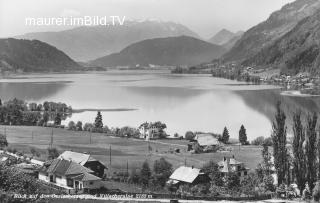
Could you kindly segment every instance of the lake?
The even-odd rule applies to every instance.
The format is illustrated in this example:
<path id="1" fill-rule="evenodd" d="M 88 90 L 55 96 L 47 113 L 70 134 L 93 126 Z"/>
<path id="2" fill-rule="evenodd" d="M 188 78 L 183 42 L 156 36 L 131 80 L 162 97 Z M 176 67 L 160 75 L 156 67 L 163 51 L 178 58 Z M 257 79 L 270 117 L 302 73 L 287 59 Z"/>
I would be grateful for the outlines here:
<path id="1" fill-rule="evenodd" d="M 270 136 L 271 128 L 271 123 L 275 109 L 275 103 L 279 100 L 283 102 L 283 107 L 288 115 L 289 127 L 292 112 L 299 108 L 306 114 L 312 111 L 320 111 L 320 97 L 298 97 L 281 95 L 281 90 L 273 86 L 263 85 L 249 85 L 245 83 L 212 77 L 208 75 L 179 75 L 171 74 L 167 71 L 134 71 L 114 71 L 73 74 L 34 74 L 14 76 L 10 78 L 0 79 L 0 98 L 4 101 L 15 97 L 30 102 L 42 102 L 47 101 L 64 102 L 76 109 L 107 109 L 111 111 L 102 111 L 103 123 L 109 127 L 119 127 L 128 126 L 137 127 L 145 121 L 161 121 L 167 124 L 167 133 L 172 135 L 176 132 L 182 135 L 188 130 L 195 131 L 222 133 L 224 126 L 228 128 L 232 138 L 238 138 L 238 132 L 242 124 L 246 127 L 249 140 L 259 136 Z M 66 124 L 70 121 L 94 122 L 97 111 L 85 111 L 79 113 L 75 113 L 63 123 Z"/>

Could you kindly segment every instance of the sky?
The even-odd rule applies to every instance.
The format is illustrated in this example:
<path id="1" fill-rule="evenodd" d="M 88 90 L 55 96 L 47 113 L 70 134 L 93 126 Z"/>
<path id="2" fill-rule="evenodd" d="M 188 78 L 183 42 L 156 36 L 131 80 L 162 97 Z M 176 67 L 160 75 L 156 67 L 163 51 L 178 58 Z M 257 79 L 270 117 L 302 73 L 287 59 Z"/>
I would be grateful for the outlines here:
<path id="1" fill-rule="evenodd" d="M 185 25 L 197 33 L 204 38 L 209 38 L 222 29 L 227 29 L 234 32 L 241 30 L 244 31 L 257 24 L 267 19 L 270 14 L 279 9 L 284 5 L 295 0 L 0 0 L 0 37 L 8 37 L 22 34 L 30 32 L 51 31 L 58 31 L 73 28 L 69 26 L 29 26 L 25 25 L 25 18 L 31 17 L 34 18 L 47 18 L 67 16 L 125 16 L 125 19 L 137 19 L 141 20 L 148 19 L 155 19 L 165 21 L 171 21 Z"/>

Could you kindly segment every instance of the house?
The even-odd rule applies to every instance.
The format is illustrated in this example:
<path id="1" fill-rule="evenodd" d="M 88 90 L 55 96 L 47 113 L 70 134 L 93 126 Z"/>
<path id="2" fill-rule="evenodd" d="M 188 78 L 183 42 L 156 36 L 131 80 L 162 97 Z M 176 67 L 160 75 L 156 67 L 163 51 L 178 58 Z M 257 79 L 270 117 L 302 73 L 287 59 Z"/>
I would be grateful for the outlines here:
<path id="1" fill-rule="evenodd" d="M 219 147 L 221 144 L 217 137 L 214 136 L 214 135 L 206 133 L 201 133 L 203 134 L 197 134 L 194 139 L 193 144 L 192 143 L 188 145 L 188 151 L 192 151 L 190 150 L 194 149 L 194 143 L 197 143 L 202 150 L 203 152 L 207 152 L 216 151 Z"/>
<path id="2" fill-rule="evenodd" d="M 249 168 L 246 168 L 244 164 L 244 163 L 237 161 L 233 156 L 232 158 L 226 157 L 228 158 L 224 157 L 224 158 L 222 161 L 218 162 L 219 170 L 223 177 L 225 177 L 231 174 L 235 174 L 239 176 L 240 181 L 244 180 L 244 179 L 248 174 Z"/>
<path id="3" fill-rule="evenodd" d="M 41 180 L 54 185 L 64 190 L 70 194 L 77 193 L 85 193 L 101 188 L 101 178 L 98 177 L 92 174 L 93 171 L 75 162 L 68 160 L 61 159 L 57 159 L 51 160 L 45 163 L 43 167 L 40 168 L 38 177 L 40 181 Z"/>
<path id="4" fill-rule="evenodd" d="M 193 167 L 181 166 L 175 170 L 169 178 L 168 184 L 173 184 L 178 186 L 182 184 L 186 184 L 195 185 L 201 183 L 206 183 L 210 181 L 210 178 L 205 174 L 200 171 L 202 170 Z"/>
<path id="5" fill-rule="evenodd" d="M 155 125 L 153 123 L 149 123 L 145 122 L 146 123 L 141 124 L 139 128 L 140 136 L 141 139 L 149 140 L 151 139 L 155 139 L 159 138 L 160 130 L 160 128 L 159 128 Z"/>
<path id="6" fill-rule="evenodd" d="M 199 145 L 203 147 L 210 146 L 216 146 L 220 145 L 220 143 L 218 139 L 218 138 L 211 134 L 197 134 L 195 137 L 195 139 Z"/>
<path id="7" fill-rule="evenodd" d="M 65 151 L 58 157 L 59 159 L 70 160 L 92 170 L 94 175 L 99 177 L 102 178 L 104 174 L 105 170 L 107 168 L 104 164 L 97 160 L 92 157 L 88 154 L 81 153 L 69 151 Z"/>

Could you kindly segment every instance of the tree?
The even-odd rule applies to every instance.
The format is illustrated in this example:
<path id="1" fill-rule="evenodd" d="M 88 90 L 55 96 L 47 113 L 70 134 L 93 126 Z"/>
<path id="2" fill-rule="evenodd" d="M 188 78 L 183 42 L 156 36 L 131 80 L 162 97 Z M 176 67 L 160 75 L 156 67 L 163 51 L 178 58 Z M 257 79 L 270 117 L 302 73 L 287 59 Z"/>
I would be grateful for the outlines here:
<path id="1" fill-rule="evenodd" d="M 49 120 L 50 116 L 48 112 L 46 111 L 45 111 L 42 116 L 43 122 L 45 125 L 46 125 Z"/>
<path id="2" fill-rule="evenodd" d="M 55 148 L 49 148 L 47 149 L 48 153 L 48 159 L 54 159 L 58 157 L 59 157 L 59 153 L 57 149 Z"/>
<path id="3" fill-rule="evenodd" d="M 239 140 L 242 145 L 244 145 L 248 144 L 246 130 L 244 126 L 242 124 L 239 131 Z"/>
<path id="4" fill-rule="evenodd" d="M 82 126 L 82 122 L 80 121 L 78 121 L 76 125 L 76 130 L 78 131 L 82 131 L 83 130 Z"/>
<path id="5" fill-rule="evenodd" d="M 307 181 L 311 190 L 313 189 L 316 178 L 316 152 L 317 154 L 316 148 L 316 144 L 317 134 L 316 130 L 317 124 L 317 120 L 318 118 L 316 112 L 312 115 L 314 116 L 308 115 L 307 120 L 306 132 L 305 147 L 305 152 L 307 160 L 307 167 L 306 169 Z"/>
<path id="6" fill-rule="evenodd" d="M 62 117 L 61 119 L 62 115 L 60 113 L 56 113 L 56 115 L 54 121 L 54 125 L 58 126 L 61 125 Z"/>
<path id="7" fill-rule="evenodd" d="M 185 135 L 185 139 L 188 140 L 193 140 L 195 138 L 195 134 L 191 131 L 187 131 Z"/>
<path id="8" fill-rule="evenodd" d="M 292 148 L 293 146 L 293 161 L 294 173 L 297 185 L 300 191 L 300 195 L 302 195 L 302 192 L 306 183 L 306 178 L 305 174 L 306 166 L 306 161 L 303 146 L 303 144 L 305 140 L 305 130 L 302 124 L 301 119 L 301 112 L 299 111 L 293 114 L 293 131 L 294 135 L 293 142 Z"/>
<path id="9" fill-rule="evenodd" d="M 228 127 L 225 127 L 222 134 L 221 141 L 226 144 L 228 143 L 230 135 L 229 136 L 229 132 L 227 128 Z"/>
<path id="10" fill-rule="evenodd" d="M 0 134 L 0 149 L 4 148 L 8 146 L 8 144 L 7 140 L 6 135 Z"/>
<path id="11" fill-rule="evenodd" d="M 272 127 L 272 132 L 271 136 L 273 143 L 273 149 L 274 163 L 278 179 L 278 185 L 280 185 L 285 182 L 287 170 L 288 164 L 287 155 L 286 142 L 287 130 L 285 122 L 286 118 L 286 116 L 284 112 L 281 108 L 281 102 L 277 102 L 276 106 L 276 110 L 275 119 L 273 122 Z"/>
<path id="12" fill-rule="evenodd" d="M 319 159 L 318 164 L 318 179 L 320 179 L 320 133 L 318 137 L 317 140 L 318 138 L 317 142 L 318 156 L 318 161 Z M 320 128 L 319 126 L 318 132 L 320 132 Z"/>
<path id="13" fill-rule="evenodd" d="M 93 131 L 94 125 L 90 123 L 85 123 L 84 127 L 83 128 L 84 131 L 89 131 L 89 132 Z"/>
<path id="14" fill-rule="evenodd" d="M 74 122 L 75 121 L 70 121 L 68 124 L 68 130 L 76 130 L 76 126 Z"/>
<path id="15" fill-rule="evenodd" d="M 223 184 L 223 180 L 221 174 L 219 170 L 219 165 L 212 160 L 210 160 L 210 161 L 204 164 L 202 168 L 202 171 L 204 174 L 208 174 L 211 180 L 211 184 L 213 184 L 217 186 L 222 186 Z"/>
<path id="16" fill-rule="evenodd" d="M 265 138 L 262 136 L 260 136 L 256 138 L 250 143 L 253 145 L 258 145 L 262 146 L 264 142 Z"/>
<path id="17" fill-rule="evenodd" d="M 101 112 L 99 111 L 98 110 L 97 115 L 95 119 L 94 127 L 98 129 L 102 129 L 103 128 L 103 124 Z"/>
<path id="18" fill-rule="evenodd" d="M 171 164 L 162 157 L 158 160 L 155 161 L 154 164 L 153 168 L 155 179 L 156 184 L 161 186 L 164 187 L 166 183 L 172 172 L 172 164 Z"/>
<path id="19" fill-rule="evenodd" d="M 318 181 L 315 186 L 313 190 L 313 195 L 314 201 L 319 202 L 320 200 L 320 181 Z"/>
<path id="20" fill-rule="evenodd" d="M 151 175 L 151 170 L 147 161 L 147 160 L 143 163 L 142 168 L 140 172 L 140 183 L 144 185 L 145 186 L 147 186 L 149 182 Z"/>

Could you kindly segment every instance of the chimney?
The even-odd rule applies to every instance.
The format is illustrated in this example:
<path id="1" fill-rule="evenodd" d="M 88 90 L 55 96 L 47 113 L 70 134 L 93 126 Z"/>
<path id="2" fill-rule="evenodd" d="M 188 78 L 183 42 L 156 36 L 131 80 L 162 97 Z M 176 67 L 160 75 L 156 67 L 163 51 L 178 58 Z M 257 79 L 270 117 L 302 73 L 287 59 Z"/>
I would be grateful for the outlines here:
<path id="1" fill-rule="evenodd" d="M 224 157 L 224 161 L 226 161 L 226 157 Z"/>
<path id="2" fill-rule="evenodd" d="M 232 158 L 234 159 L 235 157 L 233 154 Z"/>
<path id="3" fill-rule="evenodd" d="M 192 170 L 194 168 L 193 164 L 192 166 Z"/>

